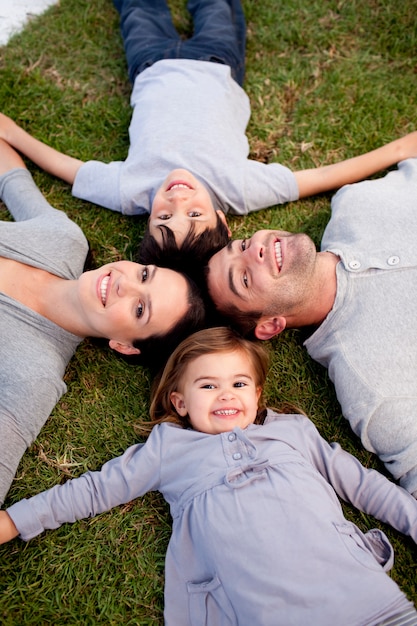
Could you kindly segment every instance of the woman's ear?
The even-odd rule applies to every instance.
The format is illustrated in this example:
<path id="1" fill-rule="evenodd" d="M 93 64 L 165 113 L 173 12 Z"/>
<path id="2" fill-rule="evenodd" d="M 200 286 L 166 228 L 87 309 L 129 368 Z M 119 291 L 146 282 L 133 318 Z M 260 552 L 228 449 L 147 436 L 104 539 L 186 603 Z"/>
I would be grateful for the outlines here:
<path id="1" fill-rule="evenodd" d="M 125 344 L 117 341 L 115 340 L 109 340 L 109 344 L 110 348 L 122 354 L 127 356 L 136 355 L 140 354 L 140 350 L 137 348 L 129 344 Z"/>
<path id="2" fill-rule="evenodd" d="M 173 405 L 178 414 L 182 417 L 186 416 L 188 412 L 185 405 L 184 396 L 180 392 L 174 391 L 175 392 L 171 392 L 170 397 L 171 402 Z"/>

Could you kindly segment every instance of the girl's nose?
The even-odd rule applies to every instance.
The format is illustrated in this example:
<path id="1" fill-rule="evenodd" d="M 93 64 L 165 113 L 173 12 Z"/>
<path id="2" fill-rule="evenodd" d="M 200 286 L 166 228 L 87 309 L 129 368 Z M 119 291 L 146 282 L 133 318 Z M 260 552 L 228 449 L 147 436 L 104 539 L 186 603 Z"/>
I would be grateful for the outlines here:
<path id="1" fill-rule="evenodd" d="M 220 393 L 220 398 L 223 400 L 229 400 L 233 398 L 235 394 L 234 393 L 233 388 L 224 388 L 226 389 L 222 389 Z"/>

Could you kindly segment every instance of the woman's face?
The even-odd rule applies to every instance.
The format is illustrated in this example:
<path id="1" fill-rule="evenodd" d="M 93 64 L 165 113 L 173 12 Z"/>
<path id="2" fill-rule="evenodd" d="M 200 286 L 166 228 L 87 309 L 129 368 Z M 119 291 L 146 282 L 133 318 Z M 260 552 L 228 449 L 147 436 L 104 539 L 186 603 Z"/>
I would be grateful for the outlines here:
<path id="1" fill-rule="evenodd" d="M 81 317 L 86 327 L 86 336 L 110 338 L 110 347 L 126 354 L 133 354 L 138 352 L 132 345 L 136 339 L 144 339 L 155 334 L 165 334 L 188 312 L 188 285 L 183 275 L 174 271 L 152 265 L 147 266 L 128 261 L 118 261 L 84 273 L 78 280 L 78 293 Z"/>

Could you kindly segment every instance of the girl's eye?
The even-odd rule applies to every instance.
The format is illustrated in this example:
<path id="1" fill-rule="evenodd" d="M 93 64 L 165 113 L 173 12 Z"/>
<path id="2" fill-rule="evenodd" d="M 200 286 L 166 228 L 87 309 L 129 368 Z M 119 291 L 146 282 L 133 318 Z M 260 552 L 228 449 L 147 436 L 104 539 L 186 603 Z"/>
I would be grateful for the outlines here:
<path id="1" fill-rule="evenodd" d="M 143 314 L 144 310 L 144 307 L 142 303 L 139 303 L 139 304 L 136 309 L 136 316 L 137 318 L 141 318 Z"/>
<path id="2" fill-rule="evenodd" d="M 142 271 L 142 283 L 146 281 L 148 277 L 149 273 L 148 269 L 146 266 Z"/>
<path id="3" fill-rule="evenodd" d="M 207 385 L 203 385 L 202 388 L 205 389 L 214 389 L 214 385 L 212 384 L 205 384 Z"/>
<path id="4" fill-rule="evenodd" d="M 189 214 L 190 217 L 198 217 L 202 214 L 200 212 L 196 211 L 190 211 Z"/>
<path id="5" fill-rule="evenodd" d="M 235 383 L 234 382 L 234 387 L 239 387 L 237 388 L 245 387 L 246 385 L 246 383 L 240 381 Z"/>
<path id="6" fill-rule="evenodd" d="M 241 245 L 241 251 L 245 251 L 246 249 L 246 240 L 242 240 Z"/>
<path id="7" fill-rule="evenodd" d="M 162 214 L 164 215 L 160 215 L 159 214 L 158 219 L 165 221 L 165 220 L 169 220 L 171 216 L 170 214 Z"/>

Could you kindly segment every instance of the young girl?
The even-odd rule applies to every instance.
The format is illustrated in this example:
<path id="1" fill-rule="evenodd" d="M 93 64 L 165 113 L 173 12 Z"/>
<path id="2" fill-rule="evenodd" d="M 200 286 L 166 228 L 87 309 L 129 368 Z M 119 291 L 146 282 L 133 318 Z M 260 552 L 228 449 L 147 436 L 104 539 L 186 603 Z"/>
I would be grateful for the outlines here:
<path id="1" fill-rule="evenodd" d="M 241 338 L 225 327 L 199 331 L 183 342 L 171 356 L 153 395 L 151 410 L 151 433 L 146 443 L 132 446 L 123 455 L 105 464 L 100 472 L 90 472 L 0 512 L 0 539 L 3 543 L 19 534 L 25 541 L 43 531 L 77 519 L 92 516 L 144 494 L 147 490 L 159 490 L 171 507 L 173 530 L 166 559 L 165 624 L 182 626 L 208 624 L 231 625 L 254 624 L 264 626 L 317 624 L 321 626 L 379 624 L 417 624 L 417 611 L 386 573 L 393 563 L 392 547 L 380 529 L 363 533 L 351 522 L 345 519 L 337 495 L 417 540 L 417 501 L 374 470 L 368 470 L 336 444 L 328 445 L 305 416 L 280 414 L 263 408 L 261 394 L 267 371 L 267 357 L 263 348 Z"/>

